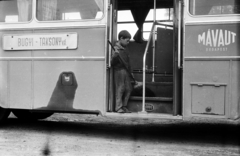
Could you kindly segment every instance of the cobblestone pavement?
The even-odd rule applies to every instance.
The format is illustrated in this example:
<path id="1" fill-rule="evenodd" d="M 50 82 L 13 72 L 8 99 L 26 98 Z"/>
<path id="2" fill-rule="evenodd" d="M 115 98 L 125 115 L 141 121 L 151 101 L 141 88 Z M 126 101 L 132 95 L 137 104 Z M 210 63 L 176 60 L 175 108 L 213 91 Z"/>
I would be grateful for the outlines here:
<path id="1" fill-rule="evenodd" d="M 240 133 L 239 121 L 228 122 L 224 121 L 212 122 L 214 121 L 200 120 L 185 121 L 177 120 L 160 120 L 116 118 L 109 118 L 91 115 L 65 114 L 55 114 L 47 119 L 33 122 L 19 121 L 12 114 L 5 124 L 0 127 L 0 156 L 39 156 L 43 155 L 60 156 L 240 156 Z"/>

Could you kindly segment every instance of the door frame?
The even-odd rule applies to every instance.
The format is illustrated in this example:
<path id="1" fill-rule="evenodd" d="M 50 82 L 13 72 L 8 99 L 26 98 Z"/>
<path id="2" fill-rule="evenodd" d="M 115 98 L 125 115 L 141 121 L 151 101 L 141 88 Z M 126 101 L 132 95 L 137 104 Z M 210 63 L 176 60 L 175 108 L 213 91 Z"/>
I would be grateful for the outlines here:
<path id="1" fill-rule="evenodd" d="M 173 58 L 174 62 L 173 69 L 173 116 L 182 115 L 182 80 L 183 82 L 182 75 L 183 70 L 182 67 L 182 57 L 183 47 L 182 49 L 183 41 L 182 33 L 183 31 L 183 9 L 184 11 L 183 4 L 183 0 L 174 0 L 174 34 L 173 38 L 174 38 Z"/>

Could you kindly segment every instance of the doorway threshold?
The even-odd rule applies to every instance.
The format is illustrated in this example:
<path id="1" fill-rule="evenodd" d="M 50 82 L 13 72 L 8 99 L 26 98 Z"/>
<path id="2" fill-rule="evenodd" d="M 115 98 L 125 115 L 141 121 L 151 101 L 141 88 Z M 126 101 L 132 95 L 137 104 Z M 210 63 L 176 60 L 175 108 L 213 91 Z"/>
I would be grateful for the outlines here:
<path id="1" fill-rule="evenodd" d="M 131 118 L 141 118 L 156 119 L 171 119 L 182 120 L 183 118 L 184 117 L 177 115 L 179 116 L 173 116 L 172 114 L 154 113 L 146 113 L 148 112 L 144 113 L 140 112 L 124 113 L 108 112 L 107 113 L 106 111 L 105 116 L 110 117 L 116 117 Z"/>

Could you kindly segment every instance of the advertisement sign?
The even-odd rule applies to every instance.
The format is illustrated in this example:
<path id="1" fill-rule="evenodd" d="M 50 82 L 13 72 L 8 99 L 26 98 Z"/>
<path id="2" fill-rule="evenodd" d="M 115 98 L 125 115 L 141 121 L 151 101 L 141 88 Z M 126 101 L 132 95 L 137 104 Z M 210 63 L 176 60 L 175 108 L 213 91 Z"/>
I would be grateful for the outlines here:
<path id="1" fill-rule="evenodd" d="M 239 56 L 240 54 L 239 44 L 240 42 L 239 37 L 240 39 L 240 24 L 213 24 L 211 25 L 198 25 L 186 26 L 186 56 Z"/>

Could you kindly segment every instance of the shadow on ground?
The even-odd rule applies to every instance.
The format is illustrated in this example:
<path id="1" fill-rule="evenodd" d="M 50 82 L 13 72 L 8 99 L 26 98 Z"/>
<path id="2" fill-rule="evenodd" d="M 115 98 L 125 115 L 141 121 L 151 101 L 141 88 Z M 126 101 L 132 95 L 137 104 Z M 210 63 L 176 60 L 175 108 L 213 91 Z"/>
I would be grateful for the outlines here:
<path id="1" fill-rule="evenodd" d="M 70 120 L 67 118 L 60 118 L 56 120 L 57 117 L 53 118 L 49 120 L 29 121 L 22 121 L 15 118 L 9 118 L 5 124 L 0 127 L 0 129 L 9 130 L 34 131 L 45 133 L 49 133 L 49 135 L 56 133 L 56 134 L 63 133 L 66 135 L 74 135 L 77 137 L 83 135 L 87 135 L 96 137 L 129 139 L 149 141 L 165 142 L 192 143 L 201 143 L 231 145 L 235 145 L 240 147 L 240 124 L 213 123 L 205 123 L 189 122 L 166 120 L 163 122 L 145 123 L 141 122 L 137 123 L 137 119 L 131 121 L 132 123 L 125 124 L 124 121 L 128 119 L 122 119 L 120 123 L 116 120 L 111 121 L 111 119 L 101 120 L 101 122 L 89 117 L 84 120 Z"/>

